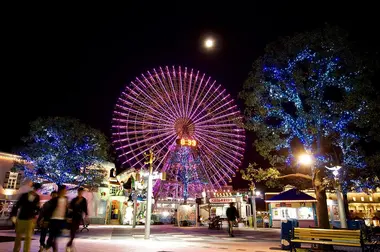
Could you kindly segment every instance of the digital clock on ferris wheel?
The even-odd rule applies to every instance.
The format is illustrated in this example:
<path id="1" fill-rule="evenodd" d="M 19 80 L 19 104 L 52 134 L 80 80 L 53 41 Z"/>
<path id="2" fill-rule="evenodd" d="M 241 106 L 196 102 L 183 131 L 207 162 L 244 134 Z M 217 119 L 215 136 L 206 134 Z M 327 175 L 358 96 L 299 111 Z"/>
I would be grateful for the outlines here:
<path id="1" fill-rule="evenodd" d="M 193 139 L 189 139 L 181 138 L 182 139 L 177 139 L 177 144 L 181 145 L 182 146 L 196 147 L 197 145 L 197 141 Z"/>

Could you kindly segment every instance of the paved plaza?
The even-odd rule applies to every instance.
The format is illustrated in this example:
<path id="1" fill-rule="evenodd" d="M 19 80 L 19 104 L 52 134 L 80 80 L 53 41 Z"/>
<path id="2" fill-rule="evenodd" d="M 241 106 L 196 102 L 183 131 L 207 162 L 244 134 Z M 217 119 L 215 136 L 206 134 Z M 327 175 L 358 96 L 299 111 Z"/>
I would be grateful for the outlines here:
<path id="1" fill-rule="evenodd" d="M 98 226 L 92 225 L 89 232 L 78 233 L 75 243 L 75 248 L 77 252 L 98 252 L 102 251 L 117 252 L 132 252 L 136 251 L 149 252 L 184 252 L 189 251 L 193 252 L 214 251 L 249 251 L 253 252 L 272 251 L 280 251 L 280 232 L 276 229 L 260 229 L 256 231 L 246 228 L 236 229 L 235 237 L 229 237 L 226 230 L 210 230 L 204 227 L 195 228 L 189 227 L 178 228 L 171 226 L 152 226 L 151 240 L 144 240 L 144 227 L 139 225 L 136 229 L 126 226 Z M 0 252 L 12 251 L 13 246 L 13 242 L 2 242 L 0 245 Z M 32 243 L 32 252 L 37 252 L 39 244 L 39 234 L 36 234 Z M 65 251 L 65 244 L 68 238 L 64 237 L 59 240 L 59 251 Z M 0 231 L 0 236 L 15 236 L 14 231 L 10 230 Z"/>

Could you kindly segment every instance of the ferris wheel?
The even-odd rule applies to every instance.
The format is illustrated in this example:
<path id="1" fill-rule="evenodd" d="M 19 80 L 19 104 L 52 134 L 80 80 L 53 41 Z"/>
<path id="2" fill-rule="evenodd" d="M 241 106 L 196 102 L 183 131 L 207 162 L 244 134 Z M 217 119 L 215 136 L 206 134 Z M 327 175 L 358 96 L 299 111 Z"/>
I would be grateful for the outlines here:
<path id="1" fill-rule="evenodd" d="M 205 174 L 209 183 L 213 187 L 219 187 L 227 184 L 235 174 L 243 158 L 245 141 L 245 132 L 241 123 L 242 117 L 234 101 L 222 86 L 198 71 L 173 66 L 172 68 L 167 67 L 154 69 L 138 77 L 127 86 L 119 98 L 114 111 L 112 125 L 113 130 L 112 137 L 120 161 L 129 167 L 139 168 L 144 166 L 144 153 L 152 149 L 156 157 L 154 165 L 155 171 L 165 171 L 165 166 L 173 146 L 184 145 L 195 147 L 200 156 L 198 168 Z"/>

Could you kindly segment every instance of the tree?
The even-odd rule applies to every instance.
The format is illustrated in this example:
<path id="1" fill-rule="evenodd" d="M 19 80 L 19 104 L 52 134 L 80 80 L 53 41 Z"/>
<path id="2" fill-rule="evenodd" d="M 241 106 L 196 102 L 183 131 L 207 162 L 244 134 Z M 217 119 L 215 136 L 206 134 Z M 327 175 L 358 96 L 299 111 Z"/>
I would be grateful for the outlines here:
<path id="1" fill-rule="evenodd" d="M 298 178 L 311 181 L 316 193 L 317 205 L 317 214 L 320 228 L 329 228 L 329 222 L 326 199 L 326 189 L 331 186 L 332 174 L 326 170 L 324 166 L 334 166 L 339 165 L 343 167 L 341 175 L 345 177 L 352 169 L 365 168 L 365 163 L 360 146 L 361 134 L 359 126 L 360 119 L 369 109 L 369 103 L 364 95 L 371 88 L 366 69 L 360 58 L 350 49 L 346 34 L 338 28 L 328 26 L 322 29 L 298 34 L 293 37 L 283 38 L 276 42 L 268 45 L 265 50 L 265 55 L 256 61 L 240 95 L 245 102 L 247 119 L 246 128 L 255 132 L 257 139 L 254 143 L 256 150 L 269 161 L 271 168 L 267 170 L 261 169 L 256 170 L 255 165 L 251 165 L 247 171 L 243 172 L 243 178 L 267 181 L 267 185 L 272 186 L 281 179 Z M 311 173 L 304 167 L 299 167 L 297 156 L 306 152 L 314 157 L 311 176 L 304 173 Z M 342 183 L 346 188 L 355 181 L 352 178 Z"/>
<path id="2" fill-rule="evenodd" d="M 27 163 L 23 165 L 19 165 L 17 169 L 21 169 L 27 177 L 33 180 L 46 181 L 58 184 L 68 183 L 71 184 L 95 186 L 99 186 L 102 182 L 105 176 L 105 172 L 100 169 L 101 162 L 108 160 L 109 143 L 103 133 L 82 123 L 77 119 L 58 117 L 40 118 L 30 123 L 30 128 L 29 135 L 22 139 L 26 145 L 21 149 L 20 154 Z"/>

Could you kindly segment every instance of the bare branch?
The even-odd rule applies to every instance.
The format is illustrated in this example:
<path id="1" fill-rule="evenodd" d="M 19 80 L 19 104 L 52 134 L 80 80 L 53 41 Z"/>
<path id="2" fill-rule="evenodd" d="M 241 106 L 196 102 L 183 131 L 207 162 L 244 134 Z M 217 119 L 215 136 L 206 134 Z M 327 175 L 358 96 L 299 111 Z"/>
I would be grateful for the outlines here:
<path id="1" fill-rule="evenodd" d="M 292 177 L 299 177 L 304 178 L 310 180 L 312 180 L 312 177 L 309 175 L 304 174 L 300 173 L 296 173 L 292 174 L 289 174 L 277 177 L 276 179 L 282 179 Z"/>

